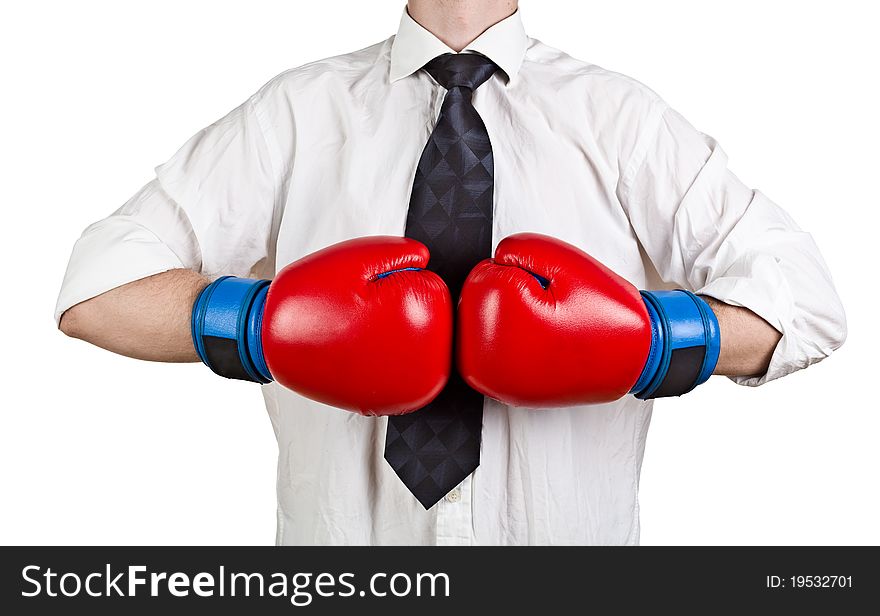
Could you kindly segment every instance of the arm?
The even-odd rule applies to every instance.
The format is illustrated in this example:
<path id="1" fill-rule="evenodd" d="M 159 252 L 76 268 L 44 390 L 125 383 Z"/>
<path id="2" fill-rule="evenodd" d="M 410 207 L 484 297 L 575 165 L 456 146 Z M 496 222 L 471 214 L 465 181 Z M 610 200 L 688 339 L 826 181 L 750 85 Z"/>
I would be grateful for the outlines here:
<path id="1" fill-rule="evenodd" d="M 158 175 L 112 215 L 88 227 L 74 247 L 54 315 L 64 333 L 120 354 L 147 360 L 175 362 L 197 361 L 190 331 L 191 310 L 198 294 L 210 281 L 222 275 L 267 278 L 273 274 L 274 264 L 271 254 L 277 178 L 257 116 L 255 97 L 193 137 L 167 162 L 156 169 Z"/>
<path id="2" fill-rule="evenodd" d="M 193 346 L 190 325 L 193 304 L 198 294 L 208 283 L 207 279 L 193 270 L 175 269 L 125 284 L 71 307 L 62 316 L 60 328 L 65 334 L 119 354 L 143 360 L 170 362 L 190 362 L 199 361 Z"/>
<path id="3" fill-rule="evenodd" d="M 709 297 L 702 297 L 708 303 L 717 317 L 721 334 L 721 349 L 718 362 L 713 374 L 729 376 L 758 376 L 766 373 L 773 353 L 782 335 L 767 322 L 748 309 L 729 305 Z"/>
<path id="4" fill-rule="evenodd" d="M 725 375 L 742 385 L 756 386 L 821 361 L 842 344 L 846 336 L 846 318 L 827 268 L 811 236 L 799 228 L 789 215 L 760 192 L 745 185 L 727 168 L 727 157 L 715 141 L 695 129 L 677 113 L 661 104 L 660 114 L 643 135 L 638 157 L 622 181 L 621 200 L 639 240 L 663 282 L 708 297 L 720 324 L 721 354 L 714 373 Z"/>

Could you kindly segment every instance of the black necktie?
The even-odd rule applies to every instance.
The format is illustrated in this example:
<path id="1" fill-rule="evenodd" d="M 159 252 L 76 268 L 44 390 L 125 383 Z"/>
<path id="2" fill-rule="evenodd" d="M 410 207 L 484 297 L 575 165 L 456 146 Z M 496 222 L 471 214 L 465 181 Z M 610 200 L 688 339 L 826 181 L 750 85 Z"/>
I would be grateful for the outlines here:
<path id="1" fill-rule="evenodd" d="M 437 123 L 418 162 L 412 190 L 405 235 L 420 241 L 428 247 L 431 255 L 428 268 L 444 278 L 456 303 L 463 282 L 473 266 L 491 255 L 493 200 L 493 155 L 486 127 L 471 102 L 472 93 L 499 68 L 482 54 L 450 54 L 438 56 L 423 67 L 447 91 Z M 405 484 L 427 510 L 475 470 L 479 463 L 483 396 L 466 385 L 454 369 L 449 383 L 436 399 L 426 407 L 408 415 L 389 417 L 384 457 Z"/>

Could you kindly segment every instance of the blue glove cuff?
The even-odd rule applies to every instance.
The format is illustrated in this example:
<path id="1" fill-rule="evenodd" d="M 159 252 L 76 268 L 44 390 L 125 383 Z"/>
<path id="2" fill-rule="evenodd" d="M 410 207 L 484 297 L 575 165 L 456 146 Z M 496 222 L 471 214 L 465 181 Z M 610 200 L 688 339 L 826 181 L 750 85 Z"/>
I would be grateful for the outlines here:
<path id="1" fill-rule="evenodd" d="M 269 284 L 269 280 L 258 280 L 230 277 L 222 277 L 212 283 L 201 292 L 194 305 L 191 319 L 192 337 L 198 356 L 212 371 L 223 377 L 266 383 L 273 380 L 264 360 L 261 341 L 261 332 L 263 309 Z"/>
<path id="2" fill-rule="evenodd" d="M 676 290 L 672 291 L 641 291 L 651 322 L 652 337 L 651 346 L 646 364 L 638 380 L 631 391 L 637 398 L 644 399 L 683 395 L 707 380 L 715 369 L 720 351 L 720 331 L 716 316 L 707 303 L 689 291 Z"/>

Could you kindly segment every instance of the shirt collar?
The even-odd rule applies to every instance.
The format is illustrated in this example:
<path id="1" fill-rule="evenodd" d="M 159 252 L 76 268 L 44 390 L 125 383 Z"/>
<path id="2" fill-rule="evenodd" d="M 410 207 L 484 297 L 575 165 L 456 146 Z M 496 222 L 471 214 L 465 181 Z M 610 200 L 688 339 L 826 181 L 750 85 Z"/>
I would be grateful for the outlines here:
<path id="1" fill-rule="evenodd" d="M 399 28 L 392 44 L 390 59 L 390 81 L 394 82 L 416 72 L 432 59 L 444 53 L 456 53 L 454 51 L 409 16 L 408 12 L 404 9 Z M 519 9 L 510 16 L 489 28 L 467 46 L 463 51 L 477 52 L 490 58 L 505 72 L 509 81 L 514 78 L 522 64 L 528 40 L 521 22 Z"/>

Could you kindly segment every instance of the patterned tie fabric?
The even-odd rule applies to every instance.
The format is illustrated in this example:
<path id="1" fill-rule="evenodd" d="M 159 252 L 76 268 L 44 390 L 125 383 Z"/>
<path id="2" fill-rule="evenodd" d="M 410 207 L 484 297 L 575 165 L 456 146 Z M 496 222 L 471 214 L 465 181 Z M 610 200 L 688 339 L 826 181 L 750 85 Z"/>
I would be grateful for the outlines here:
<path id="1" fill-rule="evenodd" d="M 449 287 L 455 303 L 467 274 L 478 262 L 491 256 L 494 170 L 492 150 L 486 127 L 471 102 L 472 93 L 499 68 L 483 55 L 448 53 L 434 59 L 423 67 L 447 91 L 437 123 L 418 162 L 412 190 L 405 235 L 420 241 L 428 247 L 431 255 L 428 268 L 442 277 Z M 408 415 L 389 417 L 384 457 L 405 484 L 427 510 L 468 476 L 479 464 L 483 396 L 472 389 L 453 371 L 450 381 L 438 397 L 426 407 Z"/>

